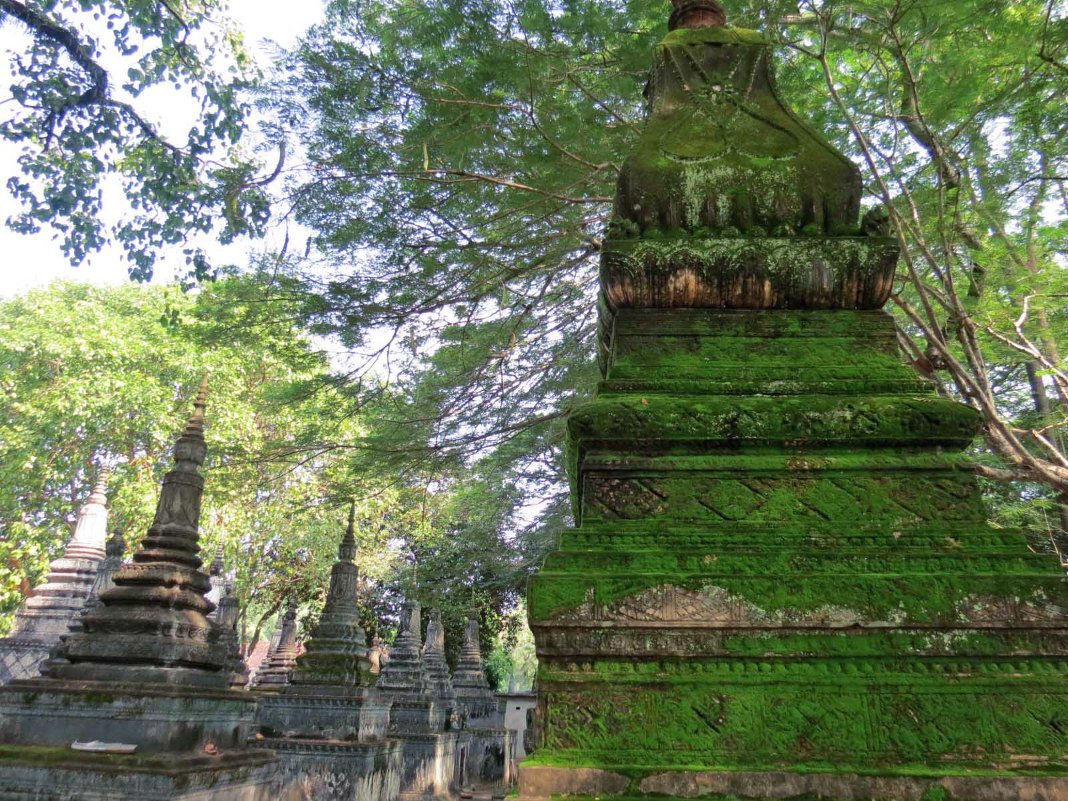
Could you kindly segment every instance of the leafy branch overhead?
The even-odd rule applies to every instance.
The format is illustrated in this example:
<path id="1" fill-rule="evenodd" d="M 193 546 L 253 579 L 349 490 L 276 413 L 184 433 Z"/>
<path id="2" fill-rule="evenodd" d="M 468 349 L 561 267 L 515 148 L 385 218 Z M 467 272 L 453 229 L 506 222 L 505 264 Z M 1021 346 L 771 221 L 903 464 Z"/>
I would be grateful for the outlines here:
<path id="1" fill-rule="evenodd" d="M 154 261 L 163 247 L 185 244 L 193 232 L 207 232 L 226 240 L 238 234 L 259 233 L 269 211 L 255 155 L 240 144 L 249 127 L 249 109 L 243 93 L 258 76 L 240 34 L 223 14 L 224 3 L 214 0 L 138 0 L 120 5 L 100 0 L 83 3 L 0 0 L 0 18 L 14 21 L 22 45 L 10 57 L 12 103 L 6 104 L 0 119 L 0 136 L 19 145 L 18 170 L 7 179 L 7 188 L 23 208 L 8 224 L 20 232 L 34 233 L 50 227 L 60 238 L 65 253 L 75 265 L 111 241 L 124 248 L 133 278 L 151 278 Z M 197 278 L 206 278 L 211 269 L 203 252 L 187 246 L 186 259 Z M 181 130 L 164 130 L 161 110 L 193 122 Z M 120 192 L 130 201 L 128 211 L 116 217 L 110 210 Z"/>
<path id="2" fill-rule="evenodd" d="M 317 232 L 321 259 L 291 263 L 284 295 L 294 312 L 326 333 L 336 334 L 372 362 L 389 361 L 396 374 L 418 377 L 411 407 L 398 412 L 440 448 L 460 453 L 530 431 L 545 432 L 538 447 L 557 447 L 562 416 L 574 395 L 592 387 L 598 253 L 619 166 L 642 122 L 642 85 L 654 46 L 664 32 L 667 3 L 452 2 L 378 2 L 328 4 L 326 22 L 311 31 L 271 91 L 279 113 L 308 149 L 308 170 L 287 189 L 297 218 Z M 731 23 L 763 30 L 778 43 L 780 92 L 864 169 L 869 200 L 883 202 L 906 251 L 895 299 L 904 348 L 917 368 L 984 414 L 989 447 L 980 468 L 988 476 L 1038 482 L 1056 496 L 1068 489 L 1068 461 L 1063 444 L 1064 236 L 1068 210 L 1063 64 L 1068 47 L 1068 23 L 1056 4 L 1039 0 L 1007 4 L 926 2 L 764 2 L 730 3 Z"/>

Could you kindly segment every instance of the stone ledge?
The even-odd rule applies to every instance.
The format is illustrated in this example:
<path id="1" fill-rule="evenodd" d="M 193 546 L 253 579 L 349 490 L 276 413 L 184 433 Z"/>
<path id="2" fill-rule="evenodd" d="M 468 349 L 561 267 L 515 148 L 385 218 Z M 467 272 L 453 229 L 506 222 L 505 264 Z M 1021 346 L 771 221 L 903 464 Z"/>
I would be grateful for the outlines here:
<path id="1" fill-rule="evenodd" d="M 602 250 L 601 283 L 609 305 L 615 307 L 766 309 L 879 309 L 885 304 L 891 291 L 899 252 L 897 241 L 889 238 L 848 237 L 722 238 L 681 237 L 668 239 L 606 240 Z"/>
<path id="2" fill-rule="evenodd" d="M 61 747 L 0 744 L 0 762 L 6 771 L 17 766 L 53 769 L 86 770 L 120 774 L 133 773 L 147 773 L 174 777 L 196 772 L 227 770 L 271 764 L 277 759 L 271 750 L 245 748 L 219 752 L 218 756 L 149 753 L 145 754 L 109 754 L 77 751 Z"/>
<path id="3" fill-rule="evenodd" d="M 948 775 L 918 768 L 914 774 L 880 775 L 853 773 L 762 771 L 672 771 L 653 773 L 640 779 L 609 769 L 521 765 L 519 801 L 532 801 L 565 796 L 617 796 L 620 801 L 643 794 L 654 794 L 659 797 L 700 798 L 710 801 L 742 801 L 746 799 L 792 799 L 817 798 L 823 801 L 921 801 L 932 788 L 943 788 L 954 801 L 1059 801 L 1068 797 L 1068 775 Z"/>

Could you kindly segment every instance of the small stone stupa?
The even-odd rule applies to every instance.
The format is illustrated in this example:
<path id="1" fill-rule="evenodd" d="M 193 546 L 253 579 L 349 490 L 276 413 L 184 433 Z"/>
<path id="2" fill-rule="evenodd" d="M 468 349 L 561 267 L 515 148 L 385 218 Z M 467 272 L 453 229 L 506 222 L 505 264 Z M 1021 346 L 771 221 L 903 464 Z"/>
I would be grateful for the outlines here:
<path id="1" fill-rule="evenodd" d="M 102 592 L 95 607 L 85 611 L 79 629 L 68 634 L 47 677 L 14 681 L 0 689 L 0 784 L 0 797 L 32 797 L 43 801 L 85 797 L 119 799 L 186 799 L 211 797 L 215 801 L 252 800 L 273 774 L 275 758 L 269 751 L 247 749 L 256 703 L 247 693 L 230 691 L 230 658 L 217 626 L 206 618 L 213 608 L 204 596 L 210 584 L 200 569 L 198 530 L 203 482 L 198 470 L 207 455 L 204 437 L 205 383 L 194 404 L 195 411 L 175 448 L 175 467 L 165 476 L 153 522 L 132 560 L 116 570 L 113 587 Z"/>
<path id="2" fill-rule="evenodd" d="M 230 659 L 230 688 L 240 690 L 245 689 L 249 682 L 249 670 L 243 657 L 240 634 L 238 628 L 240 609 L 233 582 L 227 579 L 223 584 L 219 604 L 215 613 L 215 621 L 226 644 L 226 649 Z"/>
<path id="3" fill-rule="evenodd" d="M 367 801 L 392 801 L 400 791 L 402 744 L 385 740 L 389 719 L 390 702 L 374 690 L 367 645 L 357 604 L 358 570 L 355 564 L 354 506 L 350 509 L 348 525 L 332 567 L 327 598 L 319 618 L 289 676 L 289 682 L 274 693 L 262 695 L 257 723 L 262 737 L 256 743 L 275 752 L 280 756 L 279 782 L 275 789 L 281 797 L 311 797 L 321 801 L 349 801 L 356 796 Z"/>
<path id="4" fill-rule="evenodd" d="M 209 619 L 216 620 L 219 610 L 220 602 L 224 594 L 226 583 L 224 554 L 222 546 L 220 546 L 209 568 L 209 576 L 210 588 L 206 596 L 207 600 L 213 604 L 214 610 L 208 614 Z"/>
<path id="5" fill-rule="evenodd" d="M 512 783 L 516 748 L 514 732 L 505 728 L 503 704 L 490 689 L 483 667 L 480 646 L 480 631 L 478 610 L 468 612 L 461 651 L 452 680 L 463 725 L 470 737 L 468 756 L 468 773 L 484 785 Z"/>
<path id="6" fill-rule="evenodd" d="M 78 514 L 74 533 L 62 556 L 52 562 L 46 581 L 37 587 L 16 614 L 15 627 L 10 636 L 0 640 L 0 684 L 16 679 L 36 677 L 42 664 L 57 645 L 61 636 L 66 634 L 70 624 L 81 612 L 96 578 L 98 568 L 105 555 L 105 544 L 108 515 L 106 503 L 106 474 L 102 472 L 97 484 Z"/>
<path id="7" fill-rule="evenodd" d="M 451 722 L 457 710 L 457 701 L 445 653 L 445 636 L 440 609 L 432 609 L 427 627 L 426 640 L 422 650 L 422 659 L 429 690 L 445 710 L 446 721 Z"/>
<path id="8" fill-rule="evenodd" d="M 253 687 L 258 690 L 275 690 L 288 684 L 299 652 L 299 645 L 297 637 L 297 603 L 295 597 L 289 601 L 280 629 L 280 635 L 277 645 L 269 655 L 264 665 L 256 674 Z"/>
<path id="9" fill-rule="evenodd" d="M 479 721 L 495 721 L 500 715 L 497 697 L 490 688 L 484 671 L 480 646 L 480 628 L 478 610 L 469 610 L 467 618 L 462 647 L 452 679 L 452 684 L 462 713 L 469 725 L 481 725 Z"/>
<path id="10" fill-rule="evenodd" d="M 529 614 L 538 656 L 539 750 L 520 767 L 520 798 L 637 796 L 1005 801 L 1068 799 L 1068 640 L 1065 636 L 1068 586 L 1054 559 L 1029 551 L 1025 531 L 993 527 L 965 451 L 983 427 L 978 411 L 940 395 L 901 358 L 894 319 L 882 310 L 893 289 L 900 251 L 882 208 L 860 217 L 862 182 L 858 168 L 786 105 L 772 78 L 773 45 L 758 32 L 725 26 L 725 11 L 716 0 L 675 0 L 668 33 L 657 47 L 647 91 L 649 117 L 618 177 L 614 216 L 601 250 L 600 358 L 603 377 L 594 396 L 571 411 L 567 428 L 576 522 L 528 585 Z"/>
<path id="11" fill-rule="evenodd" d="M 392 700 L 390 731 L 436 731 L 445 730 L 445 708 L 431 698 L 429 681 L 422 658 L 421 608 L 419 602 L 405 601 L 401 608 L 398 632 L 390 651 L 390 659 L 381 669 L 376 687 Z"/>
<path id="12" fill-rule="evenodd" d="M 421 605 L 417 602 L 408 600 L 402 605 L 397 636 L 390 650 L 390 658 L 382 667 L 376 687 L 392 702 L 388 735 L 403 742 L 403 772 L 400 785 L 402 799 L 413 799 L 428 796 L 447 796 L 458 789 L 457 767 L 463 762 L 458 753 L 458 732 L 448 730 L 447 706 L 433 688 L 423 661 L 421 622 Z"/>
<path id="13" fill-rule="evenodd" d="M 333 564 L 327 597 L 318 622 L 305 643 L 305 651 L 297 658 L 289 676 L 289 684 L 276 696 L 265 698 L 261 706 L 259 722 L 263 732 L 281 736 L 369 742 L 384 739 L 389 719 L 389 703 L 372 690 L 374 683 L 370 668 L 366 635 L 360 624 L 357 602 L 358 570 L 355 564 L 354 507 L 350 512 L 348 527 L 339 547 L 337 561 Z"/>
<path id="14" fill-rule="evenodd" d="M 41 666 L 41 675 L 50 675 L 53 667 L 66 661 L 61 656 L 65 647 L 65 642 L 69 634 L 83 631 L 82 618 L 88 611 L 97 609 L 101 604 L 100 595 L 114 586 L 114 576 L 122 565 L 126 547 L 125 540 L 121 532 L 114 532 L 108 539 L 105 546 L 105 557 L 100 563 L 93 583 L 81 612 L 74 616 L 69 626 L 68 632 L 61 636 L 54 646 L 47 660 Z"/>

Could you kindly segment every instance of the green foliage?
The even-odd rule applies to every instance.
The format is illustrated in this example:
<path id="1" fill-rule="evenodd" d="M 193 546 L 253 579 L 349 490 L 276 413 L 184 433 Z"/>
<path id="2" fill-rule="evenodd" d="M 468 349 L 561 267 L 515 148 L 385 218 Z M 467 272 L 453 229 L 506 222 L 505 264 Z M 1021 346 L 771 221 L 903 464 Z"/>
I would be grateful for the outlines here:
<path id="1" fill-rule="evenodd" d="M 397 375 L 422 377 L 397 416 L 416 434 L 398 449 L 411 461 L 466 458 L 506 441 L 515 442 L 510 455 L 496 460 L 505 475 L 522 476 L 537 462 L 536 495 L 560 492 L 560 418 L 592 388 L 596 265 L 618 170 L 642 130 L 641 88 L 658 41 L 664 37 L 668 6 L 659 0 L 621 2 L 338 1 L 290 58 L 272 90 L 274 108 L 307 147 L 313 170 L 292 180 L 296 216 L 317 233 L 315 244 L 326 260 L 311 271 L 294 262 L 273 277 L 291 312 Z M 1046 323 L 1033 314 L 1024 329 L 1048 344 L 1037 370 L 1052 396 L 1064 333 L 1058 260 L 1063 258 L 1063 104 L 1065 21 L 1048 3 L 915 2 L 904 5 L 860 2 L 806 3 L 769 1 L 732 3 L 728 11 L 736 33 L 673 33 L 674 39 L 748 35 L 755 28 L 777 46 L 779 95 L 862 167 L 869 195 L 885 187 L 921 282 L 948 275 L 955 284 L 935 288 L 936 321 L 925 329 L 903 310 L 901 324 L 918 341 L 909 356 L 930 374 L 925 336 L 979 356 L 951 375 L 962 398 L 984 411 L 996 466 L 1010 465 L 1049 487 L 1059 474 L 1023 465 L 1010 431 L 1031 398 L 1022 366 L 1028 355 L 986 333 L 986 327 L 1021 344 L 1012 327 L 1025 295 L 1043 307 Z M 924 145 L 923 127 L 934 133 L 962 176 L 960 190 L 944 191 L 944 158 Z M 976 315 L 978 346 L 953 345 L 962 309 Z M 848 125 L 851 114 L 876 150 L 869 161 Z M 1063 413 L 1053 396 L 1039 426 L 1058 425 Z M 915 305 L 917 292 L 899 280 L 895 299 Z M 1036 439 L 1023 434 L 1023 450 L 1043 451 Z M 972 299 L 970 287 L 983 275 L 987 289 Z M 950 297 L 954 286 L 969 304 L 966 309 Z M 834 90 L 830 93 L 821 56 L 825 54 Z M 904 87 L 918 96 L 902 106 Z"/>
<path id="2" fill-rule="evenodd" d="M 501 627 L 485 660 L 485 667 L 490 686 L 497 692 L 528 691 L 532 689 L 537 667 L 533 635 L 527 623 L 527 607 L 525 601 L 520 601 L 503 616 Z"/>
<path id="3" fill-rule="evenodd" d="M 248 125 L 248 106 L 241 93 L 257 76 L 241 36 L 224 15 L 225 3 L 218 0 L 135 0 L 119 4 L 101 0 L 50 2 L 7 0 L 0 7 L 0 19 L 13 23 L 23 49 L 10 54 L 11 96 L 0 119 L 0 137 L 21 146 L 17 169 L 12 166 L 6 186 L 23 210 L 8 222 L 17 231 L 30 234 L 51 228 L 60 239 L 65 253 L 75 265 L 111 241 L 124 248 L 132 277 L 151 278 L 154 258 L 163 248 L 183 245 L 192 232 L 211 232 L 227 240 L 238 234 L 259 233 L 268 211 L 262 181 L 256 180 L 257 160 L 237 146 Z M 189 128 L 175 135 L 162 130 L 146 109 L 161 101 L 188 106 Z M 103 214 L 104 194 L 120 188 L 130 207 L 114 224 Z M 191 273 L 202 281 L 212 269 L 203 253 L 188 246 L 184 251 Z"/>
<path id="4" fill-rule="evenodd" d="M 341 531 L 342 512 L 322 507 L 330 475 L 319 465 L 272 464 L 261 457 L 268 444 L 288 438 L 311 408 L 294 403 L 293 393 L 304 383 L 324 374 L 324 358 L 287 324 L 247 330 L 231 324 L 248 288 L 235 278 L 188 296 L 173 288 L 126 287 L 110 290 L 62 282 L 0 304 L 0 421 L 0 547 L 3 551 L 2 610 L 11 613 L 27 583 L 35 583 L 69 538 L 74 517 L 102 466 L 114 469 L 109 483 L 110 525 L 135 543 L 147 529 L 173 443 L 191 409 L 191 396 L 204 373 L 210 374 L 207 486 L 202 518 L 203 545 L 208 556 L 219 545 L 236 577 L 242 603 L 258 596 L 250 612 L 277 604 L 295 582 L 310 595 Z M 364 516 L 375 516 L 374 504 L 368 503 Z"/>

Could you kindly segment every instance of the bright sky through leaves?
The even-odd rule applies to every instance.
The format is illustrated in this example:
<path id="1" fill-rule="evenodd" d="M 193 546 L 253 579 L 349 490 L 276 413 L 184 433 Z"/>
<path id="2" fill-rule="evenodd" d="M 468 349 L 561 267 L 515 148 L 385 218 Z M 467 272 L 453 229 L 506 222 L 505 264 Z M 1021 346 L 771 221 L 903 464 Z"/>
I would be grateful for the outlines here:
<path id="1" fill-rule="evenodd" d="M 61 251 L 59 242 L 46 233 L 30 236 L 19 234 L 0 224 L 0 251 L 5 255 L 0 271 L 0 297 L 9 297 L 60 278 L 97 283 L 118 283 L 128 280 L 127 266 L 118 247 L 113 246 L 91 256 L 78 268 L 73 268 Z M 275 48 L 271 43 L 290 48 L 307 28 L 322 18 L 322 5 L 318 2 L 291 3 L 280 0 L 231 0 L 229 13 L 243 31 L 262 67 L 267 68 Z M 261 250 L 272 242 L 241 240 L 226 248 L 207 237 L 202 237 L 201 245 L 208 250 L 219 264 L 233 263 L 243 267 L 251 250 Z M 139 102 L 139 106 L 155 117 L 164 131 L 175 121 L 180 130 L 185 123 L 185 119 L 170 120 L 167 115 L 182 115 L 183 109 L 173 103 L 173 98 L 162 98 L 155 104 Z M 9 54 L 27 46 L 28 36 L 14 22 L 8 22 L 0 28 L 0 52 L 6 60 Z M 156 281 L 168 282 L 186 268 L 180 253 L 175 253 L 172 261 L 157 266 Z M 106 215 L 116 219 L 126 201 L 118 187 L 118 180 L 105 191 L 105 209 L 111 211 Z M 0 142 L 0 164 L 14 164 L 20 147 L 10 142 Z M 19 210 L 5 191 L 0 197 L 0 220 L 6 219 Z M 0 98 L 8 96 L 5 85 Z"/>

